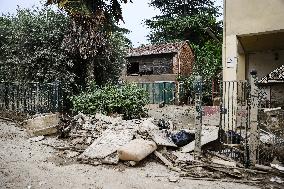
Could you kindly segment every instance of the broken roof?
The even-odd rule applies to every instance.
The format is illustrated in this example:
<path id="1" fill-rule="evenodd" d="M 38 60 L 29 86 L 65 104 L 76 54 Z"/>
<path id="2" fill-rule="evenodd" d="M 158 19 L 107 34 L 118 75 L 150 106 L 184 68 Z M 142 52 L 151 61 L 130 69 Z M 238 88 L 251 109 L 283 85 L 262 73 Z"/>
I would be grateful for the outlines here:
<path id="1" fill-rule="evenodd" d="M 135 48 L 129 49 L 129 51 L 127 57 L 145 56 L 148 55 L 167 54 L 170 53 L 176 53 L 181 49 L 184 44 L 188 44 L 188 42 L 186 41 L 181 41 L 183 42 L 167 43 L 165 44 L 149 45 L 142 47 Z"/>
<path id="2" fill-rule="evenodd" d="M 282 65 L 282 66 L 276 69 L 270 73 L 266 76 L 262 78 L 262 79 L 258 82 L 262 84 L 275 83 L 283 83 L 284 81 L 284 65 Z"/>

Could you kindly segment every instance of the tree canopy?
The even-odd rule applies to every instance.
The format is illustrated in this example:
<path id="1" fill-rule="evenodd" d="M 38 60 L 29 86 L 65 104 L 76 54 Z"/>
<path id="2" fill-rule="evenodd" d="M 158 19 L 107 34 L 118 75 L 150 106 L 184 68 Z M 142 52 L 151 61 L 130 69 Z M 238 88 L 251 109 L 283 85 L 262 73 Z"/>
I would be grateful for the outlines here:
<path id="1" fill-rule="evenodd" d="M 105 0 L 47 0 L 47 4 L 57 4 L 59 8 L 63 9 L 69 15 L 72 20 L 72 29 L 69 34 L 65 38 L 64 45 L 71 52 L 79 52 L 79 55 L 89 63 L 86 64 L 87 68 L 87 83 L 91 83 L 96 77 L 94 69 L 99 66 L 96 58 L 97 54 L 105 53 L 109 49 L 105 49 L 110 46 L 107 44 L 110 37 L 117 27 L 115 25 L 118 21 L 123 20 L 122 13 L 121 4 L 131 2 L 131 0 L 111 0 L 110 2 Z"/>
<path id="2" fill-rule="evenodd" d="M 18 9 L 16 15 L 8 15 L 0 17 L 0 80 L 7 81 L 34 82 L 52 82 L 56 80 L 61 81 L 67 91 L 72 93 L 77 91 L 81 88 L 84 88 L 87 75 L 87 64 L 95 64 L 93 72 L 96 76 L 94 79 L 99 84 L 103 84 L 116 81 L 120 74 L 122 65 L 125 63 L 124 57 L 130 42 L 124 35 L 127 30 L 118 27 L 114 25 L 112 31 L 107 37 L 104 44 L 101 48 L 97 49 L 97 53 L 90 58 L 84 59 L 78 48 L 72 49 L 68 46 L 70 40 L 76 42 L 85 40 L 85 38 L 72 33 L 72 21 L 70 17 L 60 11 L 55 11 L 46 6 L 44 9 Z"/>
<path id="3" fill-rule="evenodd" d="M 160 14 L 152 18 L 145 21 L 146 26 L 151 30 L 148 38 L 151 43 L 161 43 L 185 40 L 188 40 L 195 54 L 195 62 L 192 75 L 186 78 L 178 78 L 186 83 L 186 87 L 190 92 L 193 79 L 195 75 L 202 75 L 206 84 L 205 92 L 208 96 L 211 92 L 211 88 L 212 80 L 216 80 L 222 68 L 221 55 L 222 49 L 222 45 L 221 41 L 222 37 L 222 23 L 216 20 L 219 15 L 220 17 L 219 9 L 220 7 L 215 6 L 213 0 L 151 0 L 150 5 L 159 10 Z"/>
<path id="4" fill-rule="evenodd" d="M 148 19 L 144 22 L 151 31 L 148 37 L 151 42 L 154 43 L 166 42 L 180 40 L 188 40 L 192 43 L 197 44 L 203 44 L 213 37 L 209 35 L 211 31 L 219 38 L 222 30 L 220 24 L 222 23 L 216 21 L 216 19 L 219 15 L 218 8 L 214 6 L 214 2 L 211 0 L 152 0 L 150 5 L 158 9 L 162 13 L 156 16 L 151 19 Z"/>

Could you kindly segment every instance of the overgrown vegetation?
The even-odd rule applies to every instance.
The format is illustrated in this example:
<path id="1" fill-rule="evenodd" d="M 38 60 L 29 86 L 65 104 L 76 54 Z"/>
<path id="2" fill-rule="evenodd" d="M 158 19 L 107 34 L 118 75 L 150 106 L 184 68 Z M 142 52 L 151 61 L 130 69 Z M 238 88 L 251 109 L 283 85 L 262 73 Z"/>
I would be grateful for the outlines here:
<path id="1" fill-rule="evenodd" d="M 87 40 L 84 36 L 72 34 L 72 22 L 71 18 L 60 11 L 55 11 L 47 7 L 41 9 L 18 9 L 16 15 L 8 15 L 0 17 L 0 80 L 6 81 L 33 82 L 49 82 L 60 81 L 63 85 L 66 93 L 72 94 L 76 94 L 87 85 L 86 83 L 89 64 L 93 65 L 91 72 L 94 76 L 94 80 L 100 85 L 107 83 L 115 83 L 120 75 L 123 64 L 125 64 L 126 49 L 130 46 L 130 41 L 123 35 L 128 31 L 124 29 L 120 28 L 113 24 L 112 32 L 108 34 L 100 48 L 96 49 L 96 53 L 89 57 L 83 58 L 80 48 L 71 48 L 74 43 Z"/>
<path id="2" fill-rule="evenodd" d="M 144 107 L 148 102 L 148 98 L 149 94 L 143 89 L 142 89 L 136 85 L 132 84 L 128 84 L 120 86 L 116 85 L 108 85 L 101 87 L 97 86 L 99 85 L 92 84 L 87 92 L 83 92 L 83 93 L 77 96 L 72 97 L 73 107 L 75 112 L 80 112 L 88 114 L 94 114 L 98 112 L 105 114 L 115 114 L 113 113 L 123 114 L 124 119 L 128 119 L 139 118 L 147 113 Z"/>

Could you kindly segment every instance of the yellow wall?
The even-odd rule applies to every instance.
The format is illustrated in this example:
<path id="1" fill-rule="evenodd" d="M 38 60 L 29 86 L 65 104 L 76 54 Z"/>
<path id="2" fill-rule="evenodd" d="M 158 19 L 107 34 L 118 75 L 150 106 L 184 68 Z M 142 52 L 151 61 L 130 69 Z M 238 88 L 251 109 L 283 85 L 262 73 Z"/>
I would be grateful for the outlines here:
<path id="1" fill-rule="evenodd" d="M 263 32 L 279 30 L 284 29 L 284 24 L 283 20 L 284 16 L 284 0 L 224 0 L 226 4 L 226 35 L 241 35 L 246 34 Z"/>
<path id="2" fill-rule="evenodd" d="M 270 55 L 267 55 L 267 58 L 263 59 L 263 54 L 259 53 L 260 57 L 253 57 L 253 59 L 249 58 L 248 53 L 243 51 L 242 45 L 238 39 L 239 36 L 248 36 L 256 34 L 262 34 L 274 32 L 279 32 L 284 30 L 284 0 L 224 0 L 224 29 L 223 52 L 223 75 L 224 81 L 241 80 L 247 79 L 248 73 L 252 67 L 250 64 L 257 64 L 253 62 L 260 60 L 260 63 L 265 62 L 266 65 L 261 67 L 267 67 L 268 61 Z M 234 65 L 228 67 L 227 63 L 229 59 L 234 61 Z M 274 66 L 270 67 L 274 69 Z"/>
<path id="3" fill-rule="evenodd" d="M 260 79 L 276 69 L 284 64 L 284 51 L 280 51 L 276 52 L 260 52 L 249 54 L 249 62 L 248 71 L 254 69 L 258 72 L 258 78 Z M 278 60 L 275 59 L 276 53 L 278 54 Z"/>

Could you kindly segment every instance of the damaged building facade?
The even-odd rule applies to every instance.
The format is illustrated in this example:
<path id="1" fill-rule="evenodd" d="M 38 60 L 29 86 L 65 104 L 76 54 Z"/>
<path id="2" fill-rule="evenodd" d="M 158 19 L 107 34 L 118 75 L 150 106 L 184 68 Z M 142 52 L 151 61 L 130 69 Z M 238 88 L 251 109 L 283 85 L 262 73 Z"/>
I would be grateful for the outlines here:
<path id="1" fill-rule="evenodd" d="M 186 76 L 190 75 L 192 71 L 194 59 L 193 51 L 191 49 L 187 40 L 182 42 L 153 45 L 151 45 L 130 49 L 128 53 L 127 58 L 128 63 L 123 72 L 122 80 L 129 82 L 134 82 L 138 83 L 143 82 L 158 82 L 169 81 L 176 82 L 178 75 Z"/>
<path id="2" fill-rule="evenodd" d="M 182 85 L 178 82 L 177 78 L 180 76 L 189 76 L 192 72 L 194 61 L 194 55 L 192 50 L 188 41 L 184 41 L 180 42 L 163 44 L 151 45 L 130 49 L 126 58 L 128 62 L 123 71 L 121 79 L 125 82 L 132 83 L 136 83 L 148 91 L 149 95 L 149 100 L 151 104 L 158 104 L 162 103 L 171 104 L 179 104 L 182 94 Z"/>
<path id="3" fill-rule="evenodd" d="M 284 2 L 281 0 L 272 0 L 268 1 L 264 0 L 224 0 L 224 30 L 223 53 L 223 75 L 224 81 L 235 81 L 250 80 L 250 70 L 257 70 L 258 81 L 261 83 L 260 88 L 264 107 L 273 107 L 284 106 L 283 91 L 284 82 L 283 77 L 284 53 L 284 24 L 283 20 L 284 16 Z"/>

